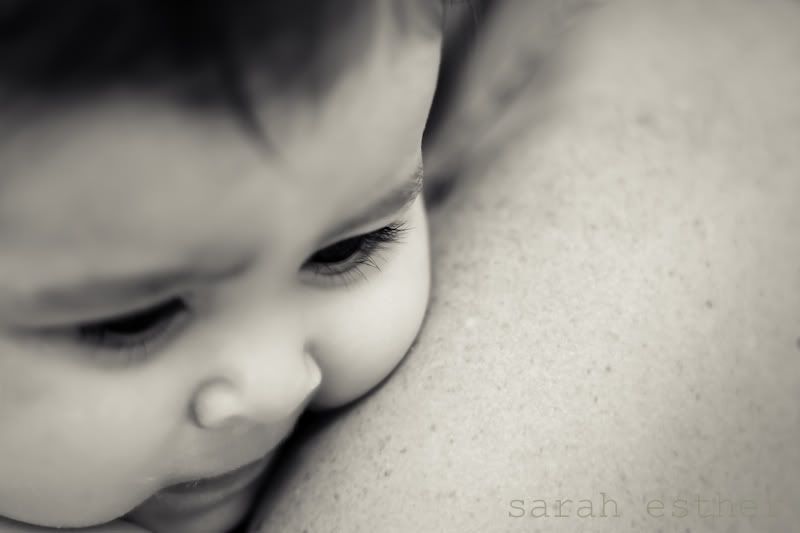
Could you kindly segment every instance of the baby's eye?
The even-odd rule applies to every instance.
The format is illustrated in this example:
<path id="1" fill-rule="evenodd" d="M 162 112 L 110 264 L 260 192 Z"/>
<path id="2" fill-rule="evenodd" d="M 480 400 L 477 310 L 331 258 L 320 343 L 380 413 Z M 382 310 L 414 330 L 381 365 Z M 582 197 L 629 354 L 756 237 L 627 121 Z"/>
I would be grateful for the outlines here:
<path id="1" fill-rule="evenodd" d="M 182 299 L 174 298 L 147 309 L 100 321 L 80 325 L 76 327 L 75 334 L 78 340 L 82 343 L 110 351 L 148 352 L 153 344 L 165 337 L 175 324 L 188 310 Z"/>
<path id="2" fill-rule="evenodd" d="M 407 228 L 401 223 L 393 223 L 375 231 L 341 240 L 316 251 L 304 263 L 302 269 L 324 277 L 342 276 L 346 283 L 353 274 L 364 276 L 360 268 L 363 264 L 378 268 L 374 259 L 377 252 L 398 241 Z"/>
<path id="3" fill-rule="evenodd" d="M 362 250 L 366 235 L 359 235 L 335 243 L 317 251 L 307 261 L 307 263 L 320 264 L 334 264 L 343 262 Z"/>

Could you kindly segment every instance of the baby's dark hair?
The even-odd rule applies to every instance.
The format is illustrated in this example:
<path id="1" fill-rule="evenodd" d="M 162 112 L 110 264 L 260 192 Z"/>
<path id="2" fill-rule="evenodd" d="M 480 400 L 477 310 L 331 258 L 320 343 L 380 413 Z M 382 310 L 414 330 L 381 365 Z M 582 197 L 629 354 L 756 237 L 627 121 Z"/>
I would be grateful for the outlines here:
<path id="1" fill-rule="evenodd" d="M 302 78 L 304 90 L 323 91 L 345 67 L 349 58 L 337 57 L 330 51 L 330 38 L 344 45 L 354 53 L 371 45 L 367 34 L 353 35 L 351 22 L 376 6 L 372 1 L 338 0 L 0 0 L 0 96 L 4 101 L 10 96 L 50 99 L 117 86 L 141 88 L 168 87 L 175 90 L 184 101 L 195 104 L 231 106 L 245 117 L 251 105 L 246 74 L 254 72 L 269 77 L 270 87 L 291 88 Z M 392 4 L 408 21 L 412 9 L 425 11 L 433 31 L 441 24 L 442 3 L 435 0 L 401 0 Z M 338 27 L 344 29 L 339 36 L 334 35 Z"/>

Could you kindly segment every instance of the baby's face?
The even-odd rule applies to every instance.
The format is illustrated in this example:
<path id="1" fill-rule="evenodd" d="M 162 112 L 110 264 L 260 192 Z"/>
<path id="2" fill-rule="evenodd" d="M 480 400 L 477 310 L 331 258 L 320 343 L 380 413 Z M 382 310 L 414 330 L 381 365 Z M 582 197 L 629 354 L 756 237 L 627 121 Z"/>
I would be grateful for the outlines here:
<path id="1" fill-rule="evenodd" d="M 405 354 L 421 326 L 430 286 L 426 219 L 419 191 L 421 138 L 436 80 L 440 40 L 418 36 L 395 42 L 379 38 L 329 93 L 317 101 L 287 97 L 258 100 L 255 109 L 271 146 L 269 150 L 245 132 L 227 112 L 189 111 L 157 95 L 121 94 L 4 115 L 0 148 L 0 451 L 0 516 L 42 525 L 80 527 L 114 519 L 140 507 L 130 516 L 145 524 L 169 523 L 187 513 L 219 521 L 240 512 L 251 492 L 239 490 L 265 463 L 222 489 L 161 490 L 186 481 L 215 476 L 264 457 L 285 437 L 305 406 L 337 406 L 361 396 L 387 375 Z"/>

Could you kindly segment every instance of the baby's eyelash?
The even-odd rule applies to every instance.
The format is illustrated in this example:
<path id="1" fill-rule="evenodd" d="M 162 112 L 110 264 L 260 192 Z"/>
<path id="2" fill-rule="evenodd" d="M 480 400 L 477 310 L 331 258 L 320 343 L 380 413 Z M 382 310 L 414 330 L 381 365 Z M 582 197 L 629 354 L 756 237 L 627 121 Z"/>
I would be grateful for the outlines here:
<path id="1" fill-rule="evenodd" d="M 144 359 L 152 352 L 153 348 L 169 337 L 180 324 L 189 310 L 184 301 L 176 297 L 148 309 L 98 322 L 79 325 L 74 330 L 74 338 L 82 344 L 98 350 L 97 357 L 105 362 L 110 362 L 118 366 L 126 366 Z"/>
<path id="2" fill-rule="evenodd" d="M 380 271 L 380 266 L 376 261 L 376 257 L 378 253 L 386 249 L 388 245 L 400 242 L 402 234 L 408 229 L 400 225 L 396 227 L 390 226 L 383 228 L 374 234 L 369 234 L 365 237 L 364 246 L 361 251 L 361 257 L 357 258 L 352 268 L 344 273 L 357 274 L 363 279 L 367 278 L 360 266 L 368 266 Z M 351 276 L 349 281 L 353 281 Z"/>
<path id="3" fill-rule="evenodd" d="M 365 248 L 362 250 L 366 255 L 377 251 L 387 244 L 393 244 L 401 241 L 403 236 L 409 229 L 404 223 L 399 222 L 391 224 L 371 233 L 364 235 L 365 243 Z"/>
<path id="4" fill-rule="evenodd" d="M 313 254 L 304 264 L 304 268 L 323 278 L 335 278 L 341 281 L 345 286 L 362 279 L 367 279 L 362 267 L 367 265 L 380 271 L 380 266 L 376 260 L 378 253 L 386 249 L 391 245 L 402 241 L 402 237 L 409 229 L 405 223 L 399 222 L 390 224 L 372 232 L 345 239 L 322 249 Z M 340 260 L 332 260 L 331 255 L 334 259 L 337 253 L 348 255 Z"/>

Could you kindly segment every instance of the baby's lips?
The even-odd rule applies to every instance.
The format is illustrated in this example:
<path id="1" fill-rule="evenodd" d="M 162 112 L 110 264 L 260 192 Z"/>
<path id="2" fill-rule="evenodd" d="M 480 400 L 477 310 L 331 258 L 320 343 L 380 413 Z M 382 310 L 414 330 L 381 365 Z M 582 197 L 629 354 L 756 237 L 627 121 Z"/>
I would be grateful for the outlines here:
<path id="1" fill-rule="evenodd" d="M 270 452 L 266 456 L 244 464 L 232 469 L 222 472 L 209 475 L 193 480 L 172 485 L 161 490 L 162 493 L 170 493 L 177 494 L 195 492 L 206 490 L 213 490 L 231 483 L 240 479 L 244 479 L 250 477 L 254 477 L 261 468 L 271 457 L 274 452 Z"/>

